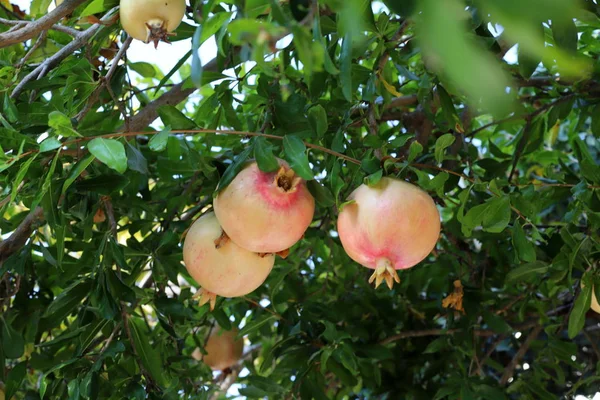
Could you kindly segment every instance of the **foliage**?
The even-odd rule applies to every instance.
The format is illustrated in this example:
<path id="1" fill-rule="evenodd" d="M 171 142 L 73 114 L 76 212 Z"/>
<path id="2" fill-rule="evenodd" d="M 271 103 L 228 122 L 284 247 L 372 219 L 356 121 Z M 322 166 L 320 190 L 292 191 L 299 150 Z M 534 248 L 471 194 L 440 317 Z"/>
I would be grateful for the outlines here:
<path id="1" fill-rule="evenodd" d="M 118 3 L 114 0 L 65 0 L 60 9 L 70 11 L 55 24 L 77 30 L 36 28 L 37 35 L 6 47 L 3 43 L 16 19 L 37 20 L 47 13 L 50 0 L 33 0 L 29 16 L 2 0 L 0 19 L 0 226 L 0 380 L 16 399 L 224 398 L 228 382 L 190 355 L 202 346 L 212 326 L 239 327 L 251 347 L 233 376 L 244 366 L 249 372 L 235 380 L 246 398 L 531 399 L 591 395 L 599 389 L 599 315 L 589 310 L 593 290 L 600 299 L 600 119 L 598 73 L 600 10 L 593 1 L 527 0 L 409 0 L 365 1 L 193 0 L 174 40 L 193 39 L 189 54 L 170 72 L 144 62 L 131 63 L 119 49 L 129 44 L 118 23 L 95 24 Z M 308 183 L 318 203 L 313 224 L 285 260 L 280 258 L 264 285 L 244 298 L 219 299 L 213 312 L 192 298 L 197 288 L 182 264 L 182 237 L 193 221 L 209 208 L 216 188 L 228 184 L 246 158 L 256 158 L 265 171 L 273 167 L 273 155 L 285 158 Z M 350 192 L 364 181 L 374 183 L 385 174 L 416 183 L 435 198 L 443 218 L 442 235 L 434 252 L 418 266 L 400 273 L 401 282 L 392 290 L 367 284 L 371 272 L 348 259 L 336 234 L 336 214 Z M 196 54 L 200 45 L 211 38 L 219 47 L 215 61 L 203 66 Z"/>

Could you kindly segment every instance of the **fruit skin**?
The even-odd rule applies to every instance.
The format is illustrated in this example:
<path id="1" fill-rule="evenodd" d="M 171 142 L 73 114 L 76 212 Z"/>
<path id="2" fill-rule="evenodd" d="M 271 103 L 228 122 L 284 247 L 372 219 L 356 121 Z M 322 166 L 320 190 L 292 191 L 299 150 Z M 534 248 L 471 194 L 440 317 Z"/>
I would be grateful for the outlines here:
<path id="1" fill-rule="evenodd" d="M 301 239 L 312 220 L 314 215 L 315 201 L 306 186 L 304 180 L 294 175 L 288 164 L 282 160 L 278 160 L 280 167 L 278 171 L 267 173 L 260 170 L 255 162 L 249 162 L 227 187 L 218 194 L 214 201 L 215 212 L 225 231 L 230 238 L 240 246 L 249 250 L 260 253 L 275 253 L 288 249 Z"/>
<path id="2" fill-rule="evenodd" d="M 600 305 L 594 291 L 592 291 L 591 308 L 595 312 L 600 314 Z"/>
<path id="3" fill-rule="evenodd" d="M 182 21 L 186 8 L 185 0 L 120 0 L 120 18 L 123 29 L 132 37 L 146 43 L 153 41 L 156 47 L 160 40 L 166 41 L 168 34 L 176 29 Z"/>
<path id="4" fill-rule="evenodd" d="M 203 362 L 214 370 L 223 370 L 231 367 L 237 363 L 241 357 L 243 352 L 244 344 L 243 338 L 236 339 L 236 335 L 238 334 L 238 330 L 234 329 L 227 331 L 220 329 L 213 329 L 205 345 L 205 350 L 207 354 L 203 356 Z"/>
<path id="5" fill-rule="evenodd" d="M 365 267 L 377 270 L 371 280 L 384 273 L 383 277 L 390 288 L 394 283 L 385 277 L 389 274 L 399 283 L 395 270 L 407 269 L 422 261 L 434 248 L 440 234 L 440 216 L 433 200 L 428 194 L 416 186 L 400 180 L 384 177 L 373 188 L 363 184 L 353 191 L 348 199 L 355 201 L 344 206 L 339 214 L 337 226 L 340 239 L 345 250 L 352 259 Z M 382 282 L 379 277 L 376 286 Z"/>
<path id="6" fill-rule="evenodd" d="M 183 257 L 186 268 L 194 280 L 206 291 L 225 297 L 236 297 L 245 295 L 253 291 L 263 283 L 273 267 L 274 263 L 274 255 L 267 255 L 263 257 L 240 247 L 230 240 L 219 240 L 223 232 L 218 220 L 213 212 L 209 212 L 193 223 L 185 238 L 183 249 Z"/>
<path id="7" fill-rule="evenodd" d="M 596 287 L 592 288 L 592 295 L 590 309 L 600 314 L 600 304 L 595 294 L 595 288 Z M 585 286 L 583 283 L 584 282 L 580 282 L 580 286 L 582 290 Z"/>

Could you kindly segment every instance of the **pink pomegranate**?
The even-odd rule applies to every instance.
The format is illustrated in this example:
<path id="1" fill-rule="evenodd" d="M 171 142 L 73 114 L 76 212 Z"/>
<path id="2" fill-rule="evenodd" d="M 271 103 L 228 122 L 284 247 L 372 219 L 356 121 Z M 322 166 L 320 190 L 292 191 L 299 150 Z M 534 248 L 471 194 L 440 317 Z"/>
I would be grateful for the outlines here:
<path id="1" fill-rule="evenodd" d="M 262 256 L 239 247 L 225 235 L 214 213 L 210 212 L 195 221 L 186 235 L 183 248 L 183 257 L 185 266 L 192 277 L 202 288 L 200 304 L 210 301 L 212 310 L 217 295 L 225 297 L 236 297 L 245 295 L 253 291 L 262 284 L 270 272 L 274 264 L 274 255 L 270 254 Z"/>
<path id="2" fill-rule="evenodd" d="M 354 260 L 364 266 L 375 270 L 369 281 L 374 281 L 377 288 L 384 280 L 391 290 L 394 281 L 400 282 L 396 270 L 410 268 L 424 259 L 434 249 L 440 233 L 440 216 L 432 198 L 425 192 L 416 186 L 400 180 L 384 177 L 373 188 L 363 184 L 347 198 L 354 201 L 343 208 L 338 217 L 338 231 L 341 242 L 348 255 Z"/>
<path id="3" fill-rule="evenodd" d="M 260 170 L 255 162 L 248 163 L 229 185 L 218 194 L 214 201 L 215 212 L 225 232 L 238 245 L 248 250 L 259 253 L 276 253 L 287 249 L 301 239 L 312 220 L 315 206 L 314 199 L 309 192 L 303 179 L 296 176 L 294 172 L 285 161 L 279 160 L 280 167 L 277 172 L 267 173 Z"/>
<path id="4" fill-rule="evenodd" d="M 238 362 L 242 355 L 244 346 L 244 342 L 242 338 L 237 339 L 236 336 L 239 332 L 235 329 L 227 331 L 220 329 L 213 329 L 205 345 L 205 350 L 207 354 L 202 357 L 204 363 L 206 364 L 214 370 L 223 370 L 231 367 Z"/>

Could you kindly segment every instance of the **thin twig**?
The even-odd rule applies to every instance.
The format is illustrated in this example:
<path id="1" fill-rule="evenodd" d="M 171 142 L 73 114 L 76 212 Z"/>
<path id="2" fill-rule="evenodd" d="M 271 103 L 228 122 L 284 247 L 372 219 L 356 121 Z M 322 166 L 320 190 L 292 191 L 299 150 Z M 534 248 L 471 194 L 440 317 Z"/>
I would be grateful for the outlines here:
<path id="1" fill-rule="evenodd" d="M 40 46 L 45 40 L 47 35 L 47 31 L 43 31 L 40 35 L 37 40 L 20 61 L 17 65 L 17 68 L 20 68 L 21 66 L 25 65 L 26 62 L 31 56 Z"/>
<path id="2" fill-rule="evenodd" d="M 502 386 L 506 385 L 511 377 L 512 377 L 517 366 L 521 360 L 525 355 L 531 344 L 537 337 L 539 335 L 543 328 L 541 325 L 536 325 L 532 330 L 511 361 L 505 369 L 500 380 L 499 384 Z"/>
<path id="3" fill-rule="evenodd" d="M 86 44 L 93 36 L 105 26 L 104 24 L 100 23 L 94 25 L 81 33 L 72 41 L 52 56 L 47 59 L 43 62 L 31 72 L 23 78 L 15 88 L 11 94 L 11 98 L 16 98 L 20 95 L 27 83 L 33 80 L 42 78 L 44 76 L 64 59 Z M 100 21 L 103 22 L 109 21 L 117 8 L 115 7 L 108 12 Z M 80 1 L 78 0 L 66 0 L 64 4 L 68 1 Z"/>
<path id="4" fill-rule="evenodd" d="M 13 26 L 13 31 L 20 29 L 27 25 L 36 22 L 34 21 L 12 20 L 0 18 L 0 24 L 8 25 Z M 66 26 L 58 24 L 54 24 L 50 29 L 60 32 L 65 33 L 73 37 L 77 37 L 82 31 Z M 47 32 L 46 30 L 42 32 Z"/>

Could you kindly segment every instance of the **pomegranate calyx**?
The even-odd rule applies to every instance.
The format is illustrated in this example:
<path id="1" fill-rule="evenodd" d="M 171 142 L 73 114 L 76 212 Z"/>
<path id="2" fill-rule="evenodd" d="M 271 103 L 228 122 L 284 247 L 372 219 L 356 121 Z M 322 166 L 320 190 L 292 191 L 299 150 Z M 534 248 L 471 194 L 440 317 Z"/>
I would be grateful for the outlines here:
<path id="1" fill-rule="evenodd" d="M 230 240 L 228 236 L 225 232 L 224 230 L 223 230 L 220 236 L 214 241 L 215 247 L 215 249 L 219 249 L 222 247 Z"/>
<path id="2" fill-rule="evenodd" d="M 292 193 L 296 191 L 299 184 L 301 183 L 302 179 L 296 176 L 294 171 L 291 168 L 287 169 L 283 166 L 281 166 L 276 175 L 274 179 L 274 185 L 278 188 L 285 193 Z"/>
<path id="3" fill-rule="evenodd" d="M 216 303 L 216 294 L 215 294 L 204 289 L 199 289 L 194 296 L 191 297 L 194 299 L 200 299 L 199 302 L 199 306 L 202 306 L 208 303 L 210 303 L 210 310 L 213 311 L 215 307 Z"/>
<path id="4" fill-rule="evenodd" d="M 277 255 L 281 257 L 283 259 L 287 258 L 290 252 L 290 250 L 289 248 L 275 253 L 257 253 L 259 257 L 263 258 L 267 256 L 268 255 Z"/>
<path id="5" fill-rule="evenodd" d="M 400 279 L 396 271 L 389 260 L 385 258 L 378 260 L 376 269 L 369 279 L 368 283 L 373 283 L 374 280 L 376 290 L 384 280 L 390 290 L 393 288 L 394 280 L 396 283 L 400 283 Z"/>
<path id="6" fill-rule="evenodd" d="M 170 43 L 169 37 L 177 35 L 173 32 L 168 32 L 166 28 L 166 21 L 157 19 L 145 22 L 148 33 L 146 43 L 153 42 L 156 50 L 158 43 L 162 41 L 166 43 Z"/>

